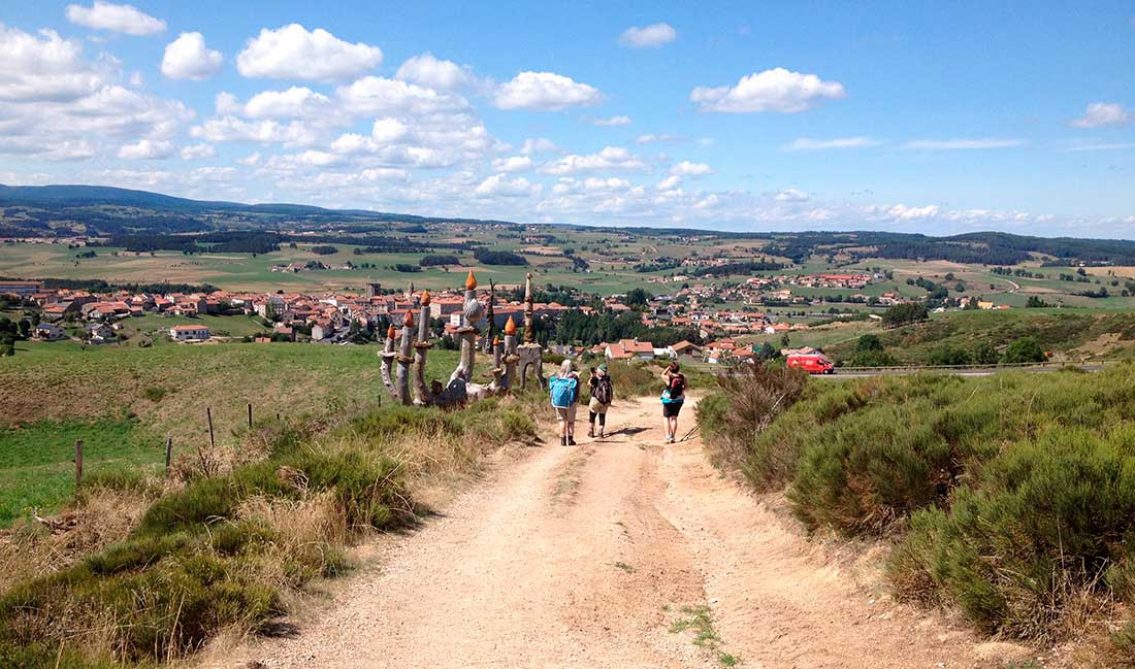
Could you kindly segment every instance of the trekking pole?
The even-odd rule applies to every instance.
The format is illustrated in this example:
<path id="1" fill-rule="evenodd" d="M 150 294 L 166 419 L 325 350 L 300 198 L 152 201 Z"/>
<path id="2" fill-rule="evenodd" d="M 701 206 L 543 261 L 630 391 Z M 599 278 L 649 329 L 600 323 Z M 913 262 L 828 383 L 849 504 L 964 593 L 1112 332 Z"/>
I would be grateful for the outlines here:
<path id="1" fill-rule="evenodd" d="M 680 441 L 685 441 L 695 436 L 700 430 L 700 424 L 695 424 L 695 426 L 691 429 L 682 437 Z"/>

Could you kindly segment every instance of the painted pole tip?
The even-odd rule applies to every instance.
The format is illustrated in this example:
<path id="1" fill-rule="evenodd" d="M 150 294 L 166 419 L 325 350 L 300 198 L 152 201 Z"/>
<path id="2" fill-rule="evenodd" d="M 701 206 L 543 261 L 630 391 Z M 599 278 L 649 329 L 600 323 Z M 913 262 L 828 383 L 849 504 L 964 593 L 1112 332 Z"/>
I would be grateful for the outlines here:
<path id="1" fill-rule="evenodd" d="M 467 290 L 473 290 L 477 288 L 477 281 L 473 271 L 471 269 L 468 274 L 465 282 L 465 286 Z"/>

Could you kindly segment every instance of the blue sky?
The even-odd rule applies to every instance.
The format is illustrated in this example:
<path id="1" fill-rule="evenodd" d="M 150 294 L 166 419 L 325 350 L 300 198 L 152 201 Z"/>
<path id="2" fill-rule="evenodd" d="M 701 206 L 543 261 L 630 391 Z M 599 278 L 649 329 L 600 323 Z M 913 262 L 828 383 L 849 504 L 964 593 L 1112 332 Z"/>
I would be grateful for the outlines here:
<path id="1" fill-rule="evenodd" d="M 513 220 L 767 230 L 871 228 L 945 233 L 984 229 L 1055 235 L 1135 237 L 1135 7 L 1130 2 L 1068 3 L 751 3 L 581 3 L 565 9 L 548 3 L 218 2 L 60 2 L 8 0 L 0 8 L 0 183 L 93 183 L 140 188 L 199 198 L 296 202 L 442 215 L 489 216 Z"/>

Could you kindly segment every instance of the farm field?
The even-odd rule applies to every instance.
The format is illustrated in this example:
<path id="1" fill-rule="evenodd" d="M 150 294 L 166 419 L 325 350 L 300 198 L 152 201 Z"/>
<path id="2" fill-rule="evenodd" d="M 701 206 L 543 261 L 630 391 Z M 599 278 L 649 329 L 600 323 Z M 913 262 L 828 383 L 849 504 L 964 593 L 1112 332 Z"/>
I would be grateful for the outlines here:
<path id="1" fill-rule="evenodd" d="M 350 411 L 388 399 L 379 376 L 379 346 L 328 346 L 289 344 L 259 344 L 165 345 L 146 348 L 113 345 L 82 348 L 74 342 L 20 342 L 17 356 L 0 361 L 0 486 L 0 528 L 27 514 L 32 505 L 49 512 L 71 496 L 74 488 L 72 461 L 75 439 L 85 441 L 85 472 L 91 474 L 116 468 L 156 466 L 163 459 L 165 439 L 173 436 L 176 453 L 209 443 L 205 408 L 212 411 L 218 443 L 231 443 L 247 423 L 247 403 L 253 403 L 255 419 L 273 418 L 277 412 L 292 417 Z M 430 351 L 428 378 L 447 379 L 458 359 L 455 351 Z M 491 360 L 480 355 L 477 374 L 487 375 Z"/>

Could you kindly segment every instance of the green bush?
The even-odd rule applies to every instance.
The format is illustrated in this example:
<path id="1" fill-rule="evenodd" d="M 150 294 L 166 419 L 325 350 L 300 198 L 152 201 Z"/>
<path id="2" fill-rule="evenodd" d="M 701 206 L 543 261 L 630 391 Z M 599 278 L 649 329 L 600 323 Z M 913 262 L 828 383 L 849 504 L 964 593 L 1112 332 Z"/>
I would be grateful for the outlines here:
<path id="1" fill-rule="evenodd" d="M 892 560 L 891 573 L 903 592 L 914 595 L 931 583 L 959 604 L 969 619 L 984 631 L 1029 637 L 1041 636 L 1059 618 L 1066 602 L 1085 589 L 1107 590 L 1118 597 L 1131 596 L 1129 543 L 1135 536 L 1135 431 L 1125 426 L 1104 437 L 1082 428 L 1063 428 L 1051 431 L 1038 441 L 1017 443 L 986 464 L 974 485 L 960 489 L 948 512 L 936 509 L 914 516 L 911 532 Z"/>

